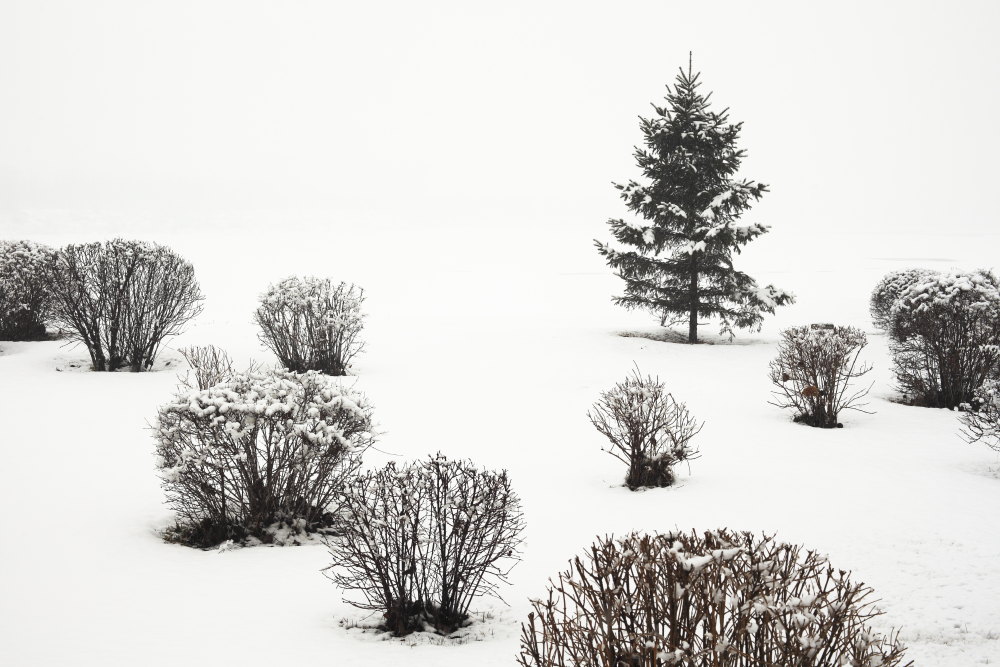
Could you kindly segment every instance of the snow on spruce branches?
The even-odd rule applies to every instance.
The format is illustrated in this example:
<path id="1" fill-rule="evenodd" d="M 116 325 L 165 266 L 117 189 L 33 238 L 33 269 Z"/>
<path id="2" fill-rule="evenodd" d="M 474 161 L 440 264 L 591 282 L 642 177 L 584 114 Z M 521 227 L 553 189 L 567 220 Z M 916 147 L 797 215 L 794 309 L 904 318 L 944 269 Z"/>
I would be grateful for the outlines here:
<path id="1" fill-rule="evenodd" d="M 641 120 L 645 147 L 636 149 L 635 157 L 644 179 L 615 185 L 628 209 L 642 218 L 641 222 L 613 219 L 608 222 L 616 242 L 630 249 L 616 248 L 596 240 L 598 251 L 626 283 L 625 293 L 613 300 L 624 307 L 647 309 L 659 316 L 662 324 L 688 322 L 689 343 L 698 342 L 699 317 L 718 317 L 722 333 L 732 336 L 734 328 L 759 329 L 764 315 L 795 300 L 792 294 L 770 285 L 760 287 L 753 278 L 733 268 L 732 255 L 770 229 L 761 223 L 736 224 L 742 214 L 768 190 L 766 185 L 735 177 L 745 152 L 736 146 L 742 123 L 729 124 L 727 111 L 711 112 L 708 97 L 699 93 L 699 74 L 679 73 L 672 91 L 668 91 L 666 107 L 654 106 L 655 117 Z"/>

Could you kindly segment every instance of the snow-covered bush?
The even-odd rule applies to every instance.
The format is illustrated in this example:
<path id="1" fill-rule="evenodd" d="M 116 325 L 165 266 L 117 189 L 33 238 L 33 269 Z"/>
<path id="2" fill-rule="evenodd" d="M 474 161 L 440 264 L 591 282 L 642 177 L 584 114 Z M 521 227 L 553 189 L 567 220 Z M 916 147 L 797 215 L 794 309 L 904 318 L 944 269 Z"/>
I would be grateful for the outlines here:
<path id="1" fill-rule="evenodd" d="M 672 485 L 675 480 L 674 465 L 699 457 L 690 440 L 702 429 L 685 405 L 675 400 L 658 379 L 650 376 L 642 377 L 637 369 L 632 375 L 602 394 L 587 415 L 597 430 L 609 440 L 610 446 L 605 450 L 627 465 L 626 485 L 633 490 L 644 487 L 662 487 Z"/>
<path id="2" fill-rule="evenodd" d="M 777 357 L 770 364 L 770 379 L 777 388 L 773 405 L 782 408 L 792 408 L 796 413 L 794 421 L 816 427 L 830 428 L 843 426 L 838 422 L 839 413 L 847 409 L 861 410 L 864 406 L 861 402 L 868 393 L 869 388 L 853 389 L 850 383 L 870 372 L 871 366 L 858 364 L 860 353 L 867 344 L 867 338 L 863 332 L 852 326 L 814 325 L 788 328 L 782 332 Z"/>
<path id="3" fill-rule="evenodd" d="M 329 279 L 290 277 L 272 286 L 262 295 L 260 305 L 255 313 L 255 320 L 261 329 L 260 339 L 288 369 L 295 371 L 317 370 L 335 376 L 347 375 L 353 358 L 364 348 L 359 336 L 363 325 L 363 314 L 361 310 L 364 299 L 363 289 L 343 282 L 336 284 Z"/>
<path id="4" fill-rule="evenodd" d="M 185 324 L 201 312 L 202 295 L 191 264 L 165 246 L 144 242 L 116 239 L 102 243 L 70 244 L 58 252 L 50 273 L 53 294 L 52 311 L 54 320 L 67 331 L 70 338 L 84 344 L 90 355 L 93 369 L 97 371 L 114 371 L 125 367 L 135 372 L 149 370 L 164 340 L 181 332 Z"/>
<path id="5" fill-rule="evenodd" d="M 158 470 L 170 505 L 177 515 L 178 523 L 169 538 L 204 548 L 231 539 L 255 538 L 265 542 L 271 541 L 276 524 L 294 527 L 299 533 L 318 532 L 332 524 L 332 503 L 360 465 L 362 452 L 373 442 L 372 409 L 364 395 L 340 385 L 336 380 L 316 372 L 299 373 L 276 371 L 235 373 L 229 380 L 207 388 L 183 390 L 159 410 L 154 427 Z"/>
<path id="6" fill-rule="evenodd" d="M 912 268 L 892 271 L 885 275 L 876 285 L 871 295 L 869 306 L 872 319 L 875 326 L 883 331 L 887 331 L 891 328 L 892 320 L 892 308 L 898 298 L 910 287 L 938 273 L 930 269 Z"/>
<path id="7" fill-rule="evenodd" d="M 382 612 L 385 630 L 399 636 L 426 629 L 448 635 L 466 622 L 472 599 L 484 595 L 498 596 L 500 586 L 507 583 L 506 576 L 517 561 L 523 523 L 519 500 L 505 471 L 499 472 L 478 469 L 469 461 L 450 460 L 439 454 L 422 461 L 398 467 L 393 463 L 355 478 L 341 495 L 342 519 L 337 524 L 335 536 L 328 541 L 333 561 L 326 572 L 340 589 L 359 593 L 361 599 L 346 600 L 353 606 Z"/>
<path id="8" fill-rule="evenodd" d="M 772 538 L 722 530 L 702 533 L 637 534 L 600 540 L 582 557 L 575 557 L 542 598 L 531 601 L 534 609 L 523 626 L 519 664 L 525 667 L 665 667 L 670 665 L 727 667 L 798 666 L 821 667 L 890 667 L 903 664 L 905 648 L 894 634 L 885 637 L 873 631 L 867 623 L 881 613 L 871 600 L 872 588 L 851 581 L 849 573 L 833 568 L 825 558 L 801 547 L 777 542 Z"/>
<path id="9" fill-rule="evenodd" d="M 954 408 L 973 399 L 977 389 L 1000 370 L 1000 285 L 996 276 L 988 271 L 931 275 L 906 289 L 892 307 L 892 322 L 889 331 L 895 374 L 901 390 L 910 403 L 934 407 Z"/>
<path id="10" fill-rule="evenodd" d="M 30 241 L 0 241 L 0 340 L 40 340 L 46 337 L 45 324 L 48 314 L 51 292 L 48 275 L 48 269 L 55 255 L 55 251 L 49 247 Z"/>
<path id="11" fill-rule="evenodd" d="M 976 390 L 973 399 L 970 403 L 963 405 L 963 413 L 961 417 L 964 427 L 963 434 L 969 442 L 976 442 L 983 441 L 988 447 L 1000 452 L 1000 380 L 989 380 Z"/>

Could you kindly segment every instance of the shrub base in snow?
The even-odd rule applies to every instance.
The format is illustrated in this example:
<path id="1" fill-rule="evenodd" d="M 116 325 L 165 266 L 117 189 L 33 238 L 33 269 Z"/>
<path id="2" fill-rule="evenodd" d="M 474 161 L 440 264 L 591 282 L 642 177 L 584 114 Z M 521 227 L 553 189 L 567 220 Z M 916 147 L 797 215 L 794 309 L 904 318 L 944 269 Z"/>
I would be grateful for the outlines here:
<path id="1" fill-rule="evenodd" d="M 331 515 L 327 514 L 320 520 L 307 525 L 302 519 L 293 519 L 273 523 L 252 534 L 245 526 L 231 522 L 224 524 L 212 519 L 204 519 L 197 522 L 177 523 L 161 532 L 164 541 L 207 550 L 225 545 L 229 548 L 269 545 L 274 546 L 297 546 L 309 544 L 321 544 L 322 537 L 332 535 L 334 522 Z"/>
<path id="2" fill-rule="evenodd" d="M 513 637 L 513 628 L 517 627 L 506 610 L 499 609 L 470 614 L 461 625 L 448 634 L 443 634 L 430 625 L 425 625 L 404 636 L 399 636 L 387 630 L 380 614 L 358 614 L 339 618 L 337 622 L 339 626 L 358 639 L 372 641 L 391 641 L 411 647 L 428 646 L 455 646 L 495 639 L 499 637 Z"/>

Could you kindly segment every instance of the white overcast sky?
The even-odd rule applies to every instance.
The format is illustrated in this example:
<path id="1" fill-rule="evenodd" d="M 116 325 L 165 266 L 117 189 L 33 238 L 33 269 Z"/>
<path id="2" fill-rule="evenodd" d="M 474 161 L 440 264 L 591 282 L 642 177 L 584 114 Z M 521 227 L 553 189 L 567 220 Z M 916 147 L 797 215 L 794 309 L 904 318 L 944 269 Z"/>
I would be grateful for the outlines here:
<path id="1" fill-rule="evenodd" d="M 763 222 L 796 228 L 973 233 L 996 226 L 997 156 L 1000 152 L 1000 2 L 507 2 L 485 3 L 281 1 L 0 0 L 0 210 L 175 211 L 282 209 L 363 210 L 418 225 L 441 218 L 500 217 L 571 225 L 624 214 L 609 183 L 637 176 L 631 153 L 640 136 L 637 122 L 687 59 L 689 49 L 717 105 L 730 107 L 733 120 L 744 120 L 745 176 L 772 185 L 757 210 Z"/>

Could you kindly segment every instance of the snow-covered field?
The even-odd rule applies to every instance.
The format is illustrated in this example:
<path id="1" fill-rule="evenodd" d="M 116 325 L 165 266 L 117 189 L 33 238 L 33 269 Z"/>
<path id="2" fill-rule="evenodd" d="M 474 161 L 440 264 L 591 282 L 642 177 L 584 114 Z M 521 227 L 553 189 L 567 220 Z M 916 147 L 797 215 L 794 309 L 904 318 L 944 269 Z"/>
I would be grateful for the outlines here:
<path id="1" fill-rule="evenodd" d="M 458 645 L 373 640 L 373 635 L 343 628 L 363 619 L 320 572 L 328 557 L 322 546 L 205 552 L 161 542 L 156 533 L 170 522 L 154 470 L 148 422 L 176 384 L 176 372 L 96 374 L 71 368 L 86 352 L 57 343 L 0 343 L 0 416 L 3 422 L 0 504 L 6 511 L 0 546 L 0 662 L 6 665 L 373 665 L 511 665 L 518 645 L 519 623 L 549 578 L 598 534 L 718 527 L 770 532 L 829 554 L 832 562 L 874 587 L 886 612 L 880 627 L 899 626 L 917 665 L 954 666 L 1000 663 L 1000 461 L 990 449 L 962 442 L 954 413 L 896 405 L 883 336 L 872 335 L 864 357 L 876 366 L 869 414 L 846 414 L 844 430 L 810 430 L 770 405 L 766 370 L 781 327 L 818 320 L 868 329 L 867 298 L 872 284 L 887 270 L 913 265 L 941 268 L 989 267 L 1000 241 L 999 235 L 832 235 L 817 249 L 804 231 L 779 227 L 739 260 L 750 275 L 796 292 L 800 301 L 768 321 L 762 333 L 695 347 L 618 334 L 658 331 L 647 315 L 617 310 L 608 299 L 619 287 L 589 242 L 605 233 L 599 218 L 581 225 L 487 224 L 472 219 L 421 225 L 312 212 L 207 215 L 172 224 L 165 218 L 68 213 L 3 217 L 2 235 L 54 244 L 124 234 L 166 243 L 193 262 L 207 298 L 205 311 L 173 346 L 207 342 L 226 347 L 239 361 L 273 359 L 258 343 L 250 317 L 256 297 L 269 283 L 291 273 L 326 275 L 366 287 L 366 351 L 356 364 L 357 383 L 373 400 L 384 435 L 367 465 L 439 451 L 510 471 L 528 519 L 524 552 L 503 605 L 485 600 L 477 607 L 490 617 Z M 632 493 L 620 486 L 623 472 L 584 415 L 598 393 L 626 375 L 633 365 L 661 377 L 706 425 L 696 441 L 702 453 L 674 488 Z"/>
<path id="2" fill-rule="evenodd" d="M 80 369 L 87 352 L 58 342 L 0 344 L 0 666 L 333 665 L 512 666 L 529 599 L 599 534 L 682 528 L 764 531 L 817 550 L 874 588 L 885 610 L 878 629 L 899 628 L 916 665 L 946 667 L 1000 663 L 1000 456 L 986 447 L 962 441 L 955 413 L 897 405 L 884 337 L 871 330 L 867 307 L 870 289 L 886 271 L 913 266 L 943 269 L 999 268 L 997 210 L 1000 86 L 1000 3 L 990 0 L 952 2 L 645 1 L 359 2 L 244 0 L 0 0 L 0 239 L 29 239 L 54 246 L 121 236 L 164 243 L 192 262 L 206 298 L 205 310 L 170 347 L 213 343 L 243 363 L 275 361 L 258 342 L 250 314 L 266 285 L 295 273 L 355 282 L 366 289 L 365 353 L 356 360 L 356 385 L 371 397 L 383 435 L 367 466 L 440 452 L 511 472 L 527 521 L 523 554 L 503 603 L 481 601 L 484 618 L 460 644 L 381 640 L 355 628 L 367 622 L 320 572 L 329 559 L 323 546 L 201 551 L 164 543 L 157 534 L 172 521 L 155 473 L 149 423 L 177 384 L 177 352 L 167 349 L 158 372 L 99 374 Z M 647 114 L 690 53 L 717 110 L 728 108 L 749 154 L 738 175 L 770 184 L 771 190 L 743 221 L 774 226 L 735 260 L 739 269 L 798 296 L 755 333 L 696 347 L 660 341 L 653 317 L 616 308 L 609 300 L 622 289 L 592 245 L 610 239 L 604 220 L 627 213 L 611 184 L 638 177 L 631 148 L 642 140 L 636 115 Z M 767 372 L 781 328 L 813 322 L 849 323 L 869 332 L 873 414 L 845 414 L 843 430 L 810 430 L 770 405 Z M 585 416 L 594 400 L 635 367 L 659 377 L 706 425 L 694 442 L 702 452 L 673 488 L 632 493 L 621 487 L 624 471 Z"/>

